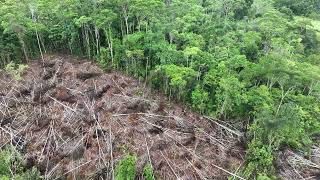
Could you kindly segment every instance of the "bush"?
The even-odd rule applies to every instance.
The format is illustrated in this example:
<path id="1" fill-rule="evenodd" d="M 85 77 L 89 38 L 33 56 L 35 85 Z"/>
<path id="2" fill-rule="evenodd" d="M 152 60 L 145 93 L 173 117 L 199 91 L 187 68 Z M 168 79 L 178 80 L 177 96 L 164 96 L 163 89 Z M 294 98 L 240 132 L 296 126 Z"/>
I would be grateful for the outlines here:
<path id="1" fill-rule="evenodd" d="M 39 180 L 43 179 L 41 176 L 40 172 L 35 168 L 34 168 L 30 170 L 24 170 L 24 166 L 22 158 L 20 154 L 11 147 L 10 147 L 0 151 L 0 180 L 7 180 L 11 179 L 20 180 Z"/>
<path id="2" fill-rule="evenodd" d="M 246 154 L 247 163 L 246 167 L 243 173 L 244 176 L 249 179 L 256 177 L 258 177 L 260 173 L 264 173 L 270 175 L 270 174 L 274 174 L 273 161 L 273 152 L 271 148 L 264 145 L 260 140 L 256 139 L 253 139 L 249 145 L 247 155 Z"/>
<path id="3" fill-rule="evenodd" d="M 136 163 L 137 159 L 136 156 L 130 155 L 128 155 L 120 161 L 116 168 L 116 180 L 134 180 L 136 175 Z"/>
<path id="4" fill-rule="evenodd" d="M 22 80 L 22 77 L 21 76 L 25 71 L 28 67 L 28 65 L 20 64 L 16 64 L 12 62 L 8 64 L 7 64 L 5 68 L 5 70 L 9 73 L 17 80 Z"/>
<path id="5" fill-rule="evenodd" d="M 145 179 L 148 180 L 155 180 L 154 175 L 153 169 L 151 163 L 148 163 L 144 168 L 144 174 L 143 174 Z"/>

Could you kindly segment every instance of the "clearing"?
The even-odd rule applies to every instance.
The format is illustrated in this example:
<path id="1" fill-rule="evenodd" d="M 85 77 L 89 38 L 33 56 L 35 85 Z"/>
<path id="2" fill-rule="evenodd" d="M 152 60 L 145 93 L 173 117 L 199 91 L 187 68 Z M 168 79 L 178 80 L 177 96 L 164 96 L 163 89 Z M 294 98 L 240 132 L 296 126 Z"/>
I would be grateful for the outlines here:
<path id="1" fill-rule="evenodd" d="M 105 73 L 94 63 L 83 60 L 76 59 L 70 56 L 55 56 L 47 56 L 45 62 L 39 61 L 29 64 L 29 68 L 23 75 L 23 81 L 17 81 L 4 71 L 0 72 L 0 147 L 11 144 L 22 153 L 26 161 L 28 168 L 35 166 L 42 172 L 47 179 L 112 179 L 113 173 L 118 162 L 127 154 L 134 154 L 138 157 L 137 166 L 137 176 L 142 178 L 143 167 L 151 160 L 155 173 L 156 179 L 224 179 L 237 173 L 244 161 L 244 148 L 240 142 L 242 134 L 233 129 L 231 125 L 220 121 L 201 116 L 192 112 L 187 108 L 167 100 L 165 96 L 153 93 L 141 83 L 118 72 Z"/>

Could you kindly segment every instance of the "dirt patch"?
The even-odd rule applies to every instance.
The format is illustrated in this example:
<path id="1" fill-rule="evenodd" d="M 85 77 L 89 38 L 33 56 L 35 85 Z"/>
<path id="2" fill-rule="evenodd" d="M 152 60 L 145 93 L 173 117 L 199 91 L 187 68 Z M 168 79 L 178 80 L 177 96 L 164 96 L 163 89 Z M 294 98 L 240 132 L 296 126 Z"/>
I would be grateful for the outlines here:
<path id="1" fill-rule="evenodd" d="M 30 65 L 22 81 L 16 81 L 2 71 L 0 77 L 0 81 L 5 82 L 0 84 L 0 147 L 11 143 L 23 152 L 29 169 L 34 166 L 39 168 L 46 178 L 51 179 L 59 178 L 96 179 L 111 179 L 114 168 L 119 160 L 128 153 L 136 154 L 138 158 L 137 170 L 140 179 L 143 168 L 148 161 L 152 163 L 157 179 L 225 179 L 235 172 L 243 162 L 244 152 L 243 148 L 238 145 L 239 137 L 221 126 L 214 125 L 211 120 L 193 113 L 185 108 L 169 102 L 162 95 L 151 95 L 150 90 L 140 87 L 139 82 L 117 72 L 103 73 L 98 66 L 91 62 L 79 61 L 71 57 L 57 56 L 47 56 L 45 62 L 35 62 Z"/>

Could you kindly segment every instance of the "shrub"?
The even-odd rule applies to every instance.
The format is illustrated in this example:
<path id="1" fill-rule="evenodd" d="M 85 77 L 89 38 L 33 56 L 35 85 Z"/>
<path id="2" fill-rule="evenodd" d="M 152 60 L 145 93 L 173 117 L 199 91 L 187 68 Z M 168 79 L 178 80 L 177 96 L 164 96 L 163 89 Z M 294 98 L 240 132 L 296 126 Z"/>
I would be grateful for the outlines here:
<path id="1" fill-rule="evenodd" d="M 17 80 L 22 80 L 22 77 L 21 76 L 25 71 L 28 67 L 28 65 L 20 64 L 16 64 L 12 62 L 8 64 L 7 64 L 5 68 L 5 70 L 9 73 Z"/>
<path id="2" fill-rule="evenodd" d="M 148 180 L 155 180 L 154 175 L 153 169 L 151 163 L 148 163 L 144 168 L 144 174 L 143 174 L 145 179 Z"/>
<path id="3" fill-rule="evenodd" d="M 35 168 L 34 168 L 30 170 L 24 170 L 24 166 L 22 158 L 20 154 L 11 147 L 8 147 L 0 152 L 0 180 L 7 180 L 11 179 L 22 180 L 39 180 L 43 179 L 41 176 L 40 172 Z"/>
<path id="4" fill-rule="evenodd" d="M 122 159 L 119 163 L 116 168 L 116 180 L 134 180 L 136 175 L 136 163 L 137 159 L 136 156 L 130 155 L 128 155 Z"/>
<path id="5" fill-rule="evenodd" d="M 270 174 L 274 174 L 273 163 L 273 152 L 271 148 L 264 145 L 260 140 L 256 139 L 254 139 L 249 145 L 247 155 L 246 154 L 247 163 L 246 167 L 243 173 L 243 174 L 246 178 L 250 179 L 254 177 L 258 177 L 260 173 Z"/>

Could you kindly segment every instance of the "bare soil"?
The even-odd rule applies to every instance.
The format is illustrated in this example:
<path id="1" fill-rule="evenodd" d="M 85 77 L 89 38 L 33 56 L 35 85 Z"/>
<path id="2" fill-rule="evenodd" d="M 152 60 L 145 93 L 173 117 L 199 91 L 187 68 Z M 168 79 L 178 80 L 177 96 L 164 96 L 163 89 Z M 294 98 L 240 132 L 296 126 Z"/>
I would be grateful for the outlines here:
<path id="1" fill-rule="evenodd" d="M 105 73 L 94 63 L 66 56 L 53 55 L 45 57 L 45 62 L 37 61 L 30 64 L 28 69 L 23 75 L 23 81 L 17 81 L 4 71 L 0 72 L 0 148 L 10 144 L 14 145 L 25 157 L 27 168 L 37 167 L 47 179 L 112 179 L 117 163 L 127 154 L 134 154 L 138 157 L 137 168 L 137 179 L 142 179 L 143 168 L 149 160 L 154 168 L 156 179 L 179 179 L 183 180 L 200 179 L 226 179 L 230 176 L 236 175 L 244 160 L 244 149 L 239 141 L 241 134 L 231 128 L 232 126 L 214 119 L 204 117 L 192 112 L 187 108 L 169 101 L 162 95 L 154 93 L 136 80 L 117 72 Z"/>

